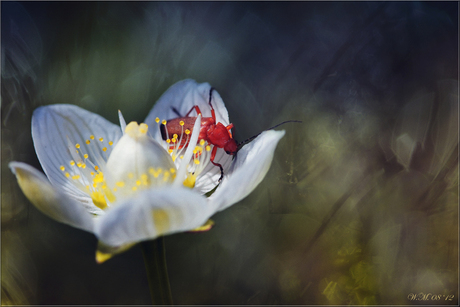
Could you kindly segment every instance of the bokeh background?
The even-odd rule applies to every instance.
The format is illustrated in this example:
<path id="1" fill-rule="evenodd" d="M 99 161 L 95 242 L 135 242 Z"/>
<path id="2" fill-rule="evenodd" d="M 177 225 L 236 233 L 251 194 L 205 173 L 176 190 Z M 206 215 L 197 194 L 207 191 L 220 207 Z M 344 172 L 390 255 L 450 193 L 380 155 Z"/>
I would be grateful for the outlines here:
<path id="1" fill-rule="evenodd" d="M 8 161 L 23 161 L 40 169 L 29 130 L 33 110 L 41 105 L 61 103 L 76 104 L 117 123 L 117 110 L 121 109 L 126 120 L 142 122 L 157 99 L 172 84 L 187 77 L 214 85 L 226 104 L 239 141 L 287 119 L 303 120 L 302 124 L 285 124 L 286 136 L 280 141 L 268 176 L 247 199 L 214 216 L 215 226 L 210 232 L 174 234 L 166 237 L 166 252 L 174 302 L 178 304 L 458 304 L 458 2 L 184 2 L 1 2 L 2 98 L 1 264 L 2 304 L 150 304 L 150 299 L 141 251 L 139 245 L 99 266 L 94 259 L 97 241 L 93 235 L 53 221 L 34 208 L 23 195 L 8 167 Z"/>

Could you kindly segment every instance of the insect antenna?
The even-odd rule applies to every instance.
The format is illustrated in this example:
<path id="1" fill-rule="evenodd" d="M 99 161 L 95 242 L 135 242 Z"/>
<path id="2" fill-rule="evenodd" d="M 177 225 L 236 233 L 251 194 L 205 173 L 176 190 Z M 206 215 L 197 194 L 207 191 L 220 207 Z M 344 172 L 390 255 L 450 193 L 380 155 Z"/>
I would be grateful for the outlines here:
<path id="1" fill-rule="evenodd" d="M 177 109 L 173 106 L 171 107 L 173 112 L 179 117 L 183 117 Z"/>
<path id="2" fill-rule="evenodd" d="M 245 145 L 250 142 L 262 133 L 262 132 L 266 131 L 271 130 L 280 126 L 287 123 L 292 122 L 302 123 L 302 121 L 298 120 L 289 120 L 280 123 L 261 132 L 237 144 L 237 151 L 238 151 Z"/>
<path id="3" fill-rule="evenodd" d="M 213 108 L 211 103 L 212 97 L 212 93 L 215 89 L 212 87 L 210 88 L 209 97 L 209 102 L 208 102 L 211 108 L 212 110 Z"/>

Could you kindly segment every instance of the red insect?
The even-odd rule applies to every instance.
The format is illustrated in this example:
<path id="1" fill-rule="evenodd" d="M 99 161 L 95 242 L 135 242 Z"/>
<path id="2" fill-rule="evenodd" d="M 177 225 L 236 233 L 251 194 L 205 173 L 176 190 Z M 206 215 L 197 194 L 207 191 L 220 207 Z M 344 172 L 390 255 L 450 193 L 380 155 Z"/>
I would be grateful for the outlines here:
<path id="1" fill-rule="evenodd" d="M 221 173 L 220 182 L 223 177 L 223 169 L 221 164 L 214 162 L 218 147 L 219 148 L 223 148 L 228 155 L 235 155 L 238 150 L 238 146 L 235 140 L 232 136 L 231 130 L 233 127 L 233 123 L 225 127 L 221 122 L 216 123 L 216 119 L 215 112 L 211 103 L 212 97 L 212 91 L 215 89 L 211 87 L 209 97 L 209 103 L 211 110 L 212 117 L 202 117 L 200 130 L 198 138 L 198 141 L 203 140 L 207 141 L 210 144 L 215 145 L 211 153 L 210 161 L 216 166 L 220 168 Z M 161 124 L 160 129 L 163 140 L 171 139 L 174 134 L 181 135 L 187 128 L 192 134 L 194 124 L 196 120 L 196 117 L 189 117 L 190 113 L 195 110 L 197 114 L 202 114 L 200 108 L 197 106 L 193 106 L 185 116 L 172 119 L 167 121 L 166 125 Z M 179 148 L 188 145 L 188 138 L 183 138 Z M 180 116 L 179 112 L 173 108 L 173 111 Z M 181 120 L 185 125 L 180 125 Z"/>
<path id="2" fill-rule="evenodd" d="M 238 144 L 232 135 L 231 130 L 233 127 L 233 123 L 225 127 L 221 122 L 216 123 L 216 119 L 215 112 L 211 103 L 212 97 L 212 91 L 215 89 L 211 87 L 209 95 L 209 103 L 211 110 L 211 117 L 202 117 L 198 141 L 203 140 L 207 141 L 210 144 L 214 145 L 210 159 L 211 163 L 220 168 L 221 174 L 219 182 L 223 179 L 223 169 L 221 164 L 214 162 L 218 147 L 219 148 L 223 148 L 226 153 L 230 155 L 236 155 L 241 148 L 259 135 L 259 133 Z M 195 109 L 197 115 L 202 113 L 198 106 L 193 106 L 184 118 L 174 107 L 173 110 L 179 117 L 167 121 L 166 125 L 162 124 L 160 127 L 161 134 L 163 140 L 171 139 L 175 135 L 182 135 L 187 128 L 192 133 L 196 117 L 189 117 L 190 113 Z M 179 148 L 181 148 L 188 145 L 189 139 L 182 136 L 181 144 L 179 144 Z M 290 120 L 281 123 L 266 130 L 273 129 L 287 122 L 300 122 L 302 121 Z M 179 124 L 183 121 L 183 125 Z"/>

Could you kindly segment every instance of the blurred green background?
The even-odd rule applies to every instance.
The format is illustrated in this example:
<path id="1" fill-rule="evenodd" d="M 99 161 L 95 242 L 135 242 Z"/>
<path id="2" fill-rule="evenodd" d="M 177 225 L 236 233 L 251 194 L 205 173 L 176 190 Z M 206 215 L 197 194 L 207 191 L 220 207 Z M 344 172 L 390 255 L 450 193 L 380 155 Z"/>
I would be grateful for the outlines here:
<path id="1" fill-rule="evenodd" d="M 2 48 L 2 102 L 1 258 L 2 304 L 151 304 L 141 251 L 139 245 L 99 266 L 94 260 L 97 241 L 93 235 L 56 222 L 36 210 L 23 195 L 7 165 L 12 160 L 26 162 L 40 169 L 31 138 L 30 123 L 33 110 L 41 105 L 63 103 L 78 105 L 117 123 L 117 109 L 122 111 L 126 120 L 142 122 L 157 99 L 172 84 L 187 77 L 214 85 L 227 105 L 236 140 L 242 140 L 284 120 L 297 119 L 304 123 L 283 125 L 286 135 L 280 142 L 268 175 L 248 198 L 213 217 L 216 224 L 210 232 L 177 234 L 166 237 L 166 251 L 173 297 L 176 304 L 340 304 L 458 304 L 458 2 L 215 2 L 1 2 Z"/>

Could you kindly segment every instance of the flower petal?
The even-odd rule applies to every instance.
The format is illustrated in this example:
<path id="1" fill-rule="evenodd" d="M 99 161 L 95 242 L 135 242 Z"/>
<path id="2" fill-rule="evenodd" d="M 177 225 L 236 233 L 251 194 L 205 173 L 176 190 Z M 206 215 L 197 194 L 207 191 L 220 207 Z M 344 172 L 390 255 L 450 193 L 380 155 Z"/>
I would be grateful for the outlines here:
<path id="1" fill-rule="evenodd" d="M 96 235 L 105 245 L 114 246 L 120 246 L 145 240 L 155 238 L 162 235 L 194 229 L 204 224 L 207 220 L 214 212 L 213 208 L 207 202 L 206 198 L 189 189 L 168 187 L 169 188 L 155 189 L 139 193 L 136 197 L 119 204 L 116 206 L 107 210 L 105 215 L 101 216 L 96 224 L 95 231 Z"/>
<path id="2" fill-rule="evenodd" d="M 20 187 L 29 200 L 42 212 L 57 221 L 91 232 L 93 232 L 93 219 L 90 214 L 86 210 L 81 203 L 69 198 L 63 193 L 59 191 L 53 186 L 52 186 L 43 173 L 40 172 L 31 166 L 20 162 L 12 162 L 8 165 L 17 178 Z"/>
<path id="3" fill-rule="evenodd" d="M 244 146 L 238 153 L 234 160 L 230 172 L 224 178 L 218 189 L 209 198 L 218 211 L 221 211 L 244 198 L 260 183 L 268 171 L 278 142 L 284 135 L 285 131 L 278 131 L 270 130 L 262 133 L 250 143 Z"/>
<path id="4" fill-rule="evenodd" d="M 204 194 L 212 190 L 218 183 L 219 178 L 221 177 L 221 173 L 219 168 L 211 163 L 209 163 L 204 169 L 201 174 L 197 178 L 196 183 L 194 189 L 195 190 L 203 194 Z M 217 151 L 214 162 L 221 164 L 225 175 L 229 170 L 231 166 L 232 162 L 233 156 L 226 154 L 223 149 L 219 148 Z"/>
<path id="5" fill-rule="evenodd" d="M 156 117 L 167 120 L 180 117 L 174 111 L 174 109 L 178 111 L 180 115 L 184 117 L 195 105 L 200 108 L 203 117 L 211 117 L 211 110 L 209 104 L 209 95 L 211 87 L 208 83 L 204 83 L 198 84 L 195 80 L 187 79 L 178 82 L 173 85 L 161 96 L 147 116 L 145 123 L 149 126 L 149 130 L 153 138 L 160 142 L 163 141 L 159 130 L 159 126 L 155 121 Z M 220 122 L 226 126 L 229 125 L 229 116 L 223 101 L 218 93 L 215 89 L 212 93 L 212 104 L 215 111 L 217 123 Z M 189 115 L 194 117 L 198 115 L 194 111 Z"/>
<path id="6" fill-rule="evenodd" d="M 63 165 L 66 169 L 70 167 L 69 163 L 73 159 L 68 147 L 69 143 L 73 146 L 79 144 L 81 153 L 88 153 L 93 163 L 97 164 L 100 159 L 104 160 L 110 153 L 111 149 L 122 135 L 120 127 L 106 120 L 100 116 L 73 105 L 56 104 L 37 108 L 34 112 L 32 120 L 32 135 L 36 152 L 43 169 L 52 184 L 58 187 L 75 199 L 93 204 L 87 194 L 76 187 L 73 182 L 66 178 L 64 171 L 59 168 Z M 103 153 L 102 147 L 106 147 L 107 151 Z M 91 140 L 89 136 L 94 136 L 95 140 Z M 108 144 L 109 140 L 113 142 L 112 146 Z M 86 145 L 87 141 L 93 142 Z M 92 209 L 97 210 L 93 205 Z"/>

